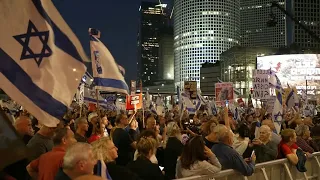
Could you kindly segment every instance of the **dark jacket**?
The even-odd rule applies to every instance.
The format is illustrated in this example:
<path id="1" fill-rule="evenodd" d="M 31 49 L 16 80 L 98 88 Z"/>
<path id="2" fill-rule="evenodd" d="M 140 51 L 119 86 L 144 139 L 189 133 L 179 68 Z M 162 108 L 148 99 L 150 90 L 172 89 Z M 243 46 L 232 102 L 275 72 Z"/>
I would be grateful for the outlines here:
<path id="1" fill-rule="evenodd" d="M 255 167 L 254 163 L 249 163 L 247 164 L 244 160 L 232 147 L 222 143 L 214 144 L 211 150 L 217 157 L 219 161 L 222 166 L 222 170 L 229 169 L 233 169 L 240 172 L 242 175 L 247 176 L 251 176 L 254 172 Z"/>
<path id="2" fill-rule="evenodd" d="M 140 156 L 139 156 L 136 161 L 130 162 L 127 166 L 127 168 L 136 173 L 141 179 L 146 180 L 165 180 L 166 178 L 160 169 L 157 164 L 153 164 L 150 160 L 144 157 Z"/>

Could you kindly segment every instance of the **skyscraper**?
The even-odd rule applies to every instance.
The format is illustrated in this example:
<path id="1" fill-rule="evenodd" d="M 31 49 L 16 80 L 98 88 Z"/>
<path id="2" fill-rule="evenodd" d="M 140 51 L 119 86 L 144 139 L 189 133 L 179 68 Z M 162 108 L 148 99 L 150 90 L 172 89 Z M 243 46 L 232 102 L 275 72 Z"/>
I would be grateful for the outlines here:
<path id="1" fill-rule="evenodd" d="M 291 7 L 291 13 L 303 24 L 309 29 L 319 36 L 320 36 L 320 0 L 287 0 L 287 6 L 289 10 Z M 306 31 L 301 28 L 296 24 L 292 23 L 289 22 L 287 26 L 288 26 L 288 28 L 293 30 L 291 36 L 293 36 L 293 42 L 299 46 L 300 48 L 307 49 L 316 49 L 320 50 L 320 43 L 313 39 Z"/>
<path id="2" fill-rule="evenodd" d="M 277 25 L 274 27 L 268 27 L 266 22 L 270 19 L 271 7 L 271 1 L 261 0 L 240 0 L 240 11 L 241 23 L 240 27 L 241 31 L 241 36 L 240 41 L 242 46 L 251 47 L 263 46 L 266 47 L 277 47 L 286 46 L 287 34 L 286 29 L 286 20 L 285 15 L 280 10 L 273 8 L 273 14 L 275 15 L 275 19 L 277 19 Z M 285 8 L 285 0 L 278 0 L 279 4 Z"/>
<path id="3" fill-rule="evenodd" d="M 271 3 L 264 0 L 241 0 L 240 6 L 241 24 L 241 37 L 240 41 L 242 46 L 251 47 L 263 46 L 266 47 L 276 47 L 289 46 L 293 43 L 303 49 L 311 49 L 320 48 L 320 43 L 317 43 L 306 31 L 301 28 L 282 12 L 278 8 L 274 7 L 271 11 Z M 278 4 L 284 8 L 308 28 L 320 36 L 320 0 L 277 0 Z M 274 27 L 268 27 L 266 22 L 270 19 L 270 13 L 272 12 L 277 23 Z"/>
<path id="4" fill-rule="evenodd" d="M 142 2 L 140 9 L 140 24 L 138 38 L 138 47 L 139 51 L 138 64 L 138 78 L 142 79 L 143 86 L 148 86 L 152 85 L 154 81 L 158 80 L 159 49 L 159 45 L 160 29 L 167 25 L 168 17 L 166 11 L 166 5 L 162 4 L 155 3 L 149 2 Z"/>
<path id="5" fill-rule="evenodd" d="M 159 70 L 159 80 L 170 80 L 173 84 L 174 76 L 174 56 L 173 43 L 174 45 L 173 38 L 173 29 L 172 27 L 168 27 L 161 30 L 159 45 L 159 66 L 158 64 Z"/>
<path id="6" fill-rule="evenodd" d="M 182 86 L 184 81 L 193 80 L 198 81 L 198 87 L 200 87 L 200 66 L 205 62 L 215 62 L 220 60 L 219 55 L 226 50 L 239 43 L 240 17 L 240 0 L 230 0 L 226 1 L 214 0 L 206 1 L 208 0 L 201 0 L 197 1 L 193 0 L 174 0 L 174 11 L 173 15 L 174 21 L 174 41 L 175 75 L 175 85 Z"/>

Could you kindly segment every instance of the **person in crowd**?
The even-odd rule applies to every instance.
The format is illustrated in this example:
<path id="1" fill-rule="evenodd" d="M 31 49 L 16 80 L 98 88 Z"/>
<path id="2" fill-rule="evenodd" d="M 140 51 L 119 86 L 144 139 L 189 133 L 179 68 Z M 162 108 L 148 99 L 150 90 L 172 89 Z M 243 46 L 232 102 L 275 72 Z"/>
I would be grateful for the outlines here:
<path id="1" fill-rule="evenodd" d="M 102 116 L 101 123 L 106 127 L 103 129 L 104 133 L 104 137 L 109 137 L 110 132 L 112 128 L 111 124 L 108 119 L 107 116 L 104 116 L 103 118 Z"/>
<path id="2" fill-rule="evenodd" d="M 265 125 L 269 126 L 272 132 L 271 137 L 271 141 L 272 141 L 276 144 L 278 145 L 279 144 L 281 140 L 281 136 L 278 135 L 275 128 L 273 121 L 270 119 L 266 119 L 262 121 L 261 125 Z"/>
<path id="3" fill-rule="evenodd" d="M 136 174 L 130 171 L 129 169 L 122 166 L 117 165 L 115 162 L 118 156 L 117 150 L 119 150 L 117 148 L 112 141 L 107 137 L 103 137 L 98 140 L 92 143 L 93 149 L 93 153 L 95 158 L 98 159 L 98 162 L 94 169 L 94 174 L 101 176 L 103 172 L 99 172 L 99 168 L 105 163 L 106 167 L 106 173 L 105 171 L 106 176 L 109 175 L 108 179 L 117 180 L 130 179 L 134 180 L 138 180 L 139 178 Z"/>
<path id="4" fill-rule="evenodd" d="M 86 133 L 88 130 L 88 123 L 85 117 L 81 117 L 77 119 L 76 120 L 74 124 L 76 130 L 75 133 L 75 138 L 77 141 L 78 142 L 88 142 L 86 135 Z"/>
<path id="5" fill-rule="evenodd" d="M 135 148 L 136 148 L 136 142 L 134 138 L 135 138 L 136 134 L 136 130 L 138 126 L 138 124 L 134 119 L 129 125 L 129 120 L 126 114 L 121 114 L 117 116 L 116 122 L 117 126 L 112 134 L 112 139 L 115 145 L 118 149 L 118 157 L 116 161 L 118 165 L 126 166 L 129 162 L 133 160 Z M 129 132 L 125 131 L 125 129 L 128 125 L 130 127 Z M 134 115 L 134 114 L 129 118 L 132 119 Z"/>
<path id="6" fill-rule="evenodd" d="M 99 139 L 104 136 L 105 126 L 102 122 L 97 122 L 95 126 L 93 127 L 93 131 L 92 135 L 88 138 L 88 143 L 91 143 Z"/>
<path id="7" fill-rule="evenodd" d="M 160 128 L 158 125 L 157 127 L 156 120 L 154 117 L 155 116 L 151 116 L 147 118 L 146 123 L 146 130 L 152 130 L 156 132 L 157 137 L 157 141 L 162 142 L 166 137 L 166 128 L 164 125 L 163 134 L 160 134 L 161 130 L 160 132 Z"/>
<path id="8" fill-rule="evenodd" d="M 32 123 L 30 118 L 26 116 L 21 116 L 17 118 L 14 123 L 14 126 L 19 135 L 22 137 L 25 144 L 28 144 L 29 140 L 33 137 L 34 133 L 34 130 L 32 128 Z"/>
<path id="9" fill-rule="evenodd" d="M 310 136 L 310 133 L 309 126 L 302 124 L 298 126 L 297 126 L 295 130 L 297 137 L 297 141 L 296 143 L 304 152 L 311 153 L 319 151 L 319 149 L 317 145 L 312 139 Z"/>
<path id="10" fill-rule="evenodd" d="M 183 145 L 181 141 L 181 132 L 179 127 L 177 123 L 175 122 L 169 122 L 167 126 L 167 139 L 164 144 L 164 170 L 167 177 L 171 179 L 174 179 L 175 177 L 176 172 L 175 172 L 177 160 L 179 156 L 181 156 L 182 151 L 183 149 Z"/>
<path id="11" fill-rule="evenodd" d="M 62 129 L 57 129 L 53 137 L 53 141 L 55 146 L 52 150 L 42 155 L 38 158 L 34 160 L 27 166 L 27 170 L 29 174 L 33 179 L 44 180 L 54 180 L 55 176 L 62 165 L 63 159 L 64 156 L 67 148 L 71 145 L 75 143 L 76 143 L 76 139 L 74 138 L 74 134 L 71 129 L 65 128 L 60 128 Z"/>
<path id="12" fill-rule="evenodd" d="M 31 149 L 31 155 L 29 156 L 29 160 L 31 161 L 36 159 L 45 153 L 51 151 L 54 145 L 53 140 L 52 142 L 52 137 L 56 129 L 56 127 L 48 127 L 43 125 L 40 129 L 31 139 L 27 145 L 28 148 Z"/>
<path id="13" fill-rule="evenodd" d="M 86 133 L 86 137 L 88 138 L 91 137 L 92 134 L 94 130 L 94 127 L 99 120 L 99 118 L 97 112 L 93 112 L 89 114 L 88 117 L 88 123 L 89 121 L 88 125 L 89 125 L 88 129 Z"/>
<path id="14" fill-rule="evenodd" d="M 177 163 L 176 168 L 176 176 L 177 178 L 181 178 L 193 176 L 198 175 L 211 175 L 220 171 L 221 171 L 221 165 L 218 160 L 214 153 L 206 146 L 205 145 L 203 139 L 199 136 L 195 136 L 188 141 L 183 150 L 182 154 Z"/>
<path id="15" fill-rule="evenodd" d="M 55 180 L 69 180 L 74 179 L 83 175 L 92 174 L 93 174 L 93 169 L 97 162 L 93 155 L 92 146 L 90 145 L 91 144 L 78 142 L 70 146 L 67 150 L 64 156 L 62 168 L 61 167 L 55 177 Z"/>
<path id="16" fill-rule="evenodd" d="M 234 137 L 234 141 L 232 147 L 242 156 L 245 151 L 247 148 L 250 140 L 249 138 L 250 134 L 250 130 L 248 126 L 245 124 L 241 124 L 239 128 L 238 129 L 238 136 L 236 136 Z"/>
<path id="17" fill-rule="evenodd" d="M 252 142 L 254 151 L 255 151 L 256 157 L 256 163 L 260 163 L 274 160 L 278 157 L 277 156 L 278 150 L 277 145 L 275 142 L 271 141 L 272 135 L 273 132 L 271 131 L 270 127 L 266 125 L 262 125 L 259 129 L 259 138 L 253 140 Z"/>
<path id="18" fill-rule="evenodd" d="M 233 169 L 240 172 L 241 174 L 245 176 L 249 176 L 253 174 L 254 172 L 255 166 L 255 162 L 256 158 L 254 152 L 250 160 L 250 162 L 246 163 L 244 159 L 239 155 L 239 153 L 232 148 L 233 142 L 233 134 L 230 130 L 226 130 L 219 135 L 219 143 L 214 145 L 211 150 L 217 157 L 222 166 L 222 170 L 229 169 Z"/>
<path id="19" fill-rule="evenodd" d="M 162 116 L 164 115 L 159 115 L 159 126 L 160 134 L 167 134 L 164 132 L 166 128 L 166 117 Z"/>
<path id="20" fill-rule="evenodd" d="M 151 162 L 150 159 L 153 156 L 158 144 L 156 140 L 154 138 L 146 137 L 141 137 L 137 143 L 138 157 L 136 161 L 130 162 L 127 166 L 127 168 L 136 173 L 141 179 L 146 180 L 162 180 L 166 179 L 166 178 L 162 172 L 158 165 Z"/>
<path id="21" fill-rule="evenodd" d="M 14 127 L 18 133 L 21 137 L 25 145 L 27 145 L 30 140 L 33 136 L 34 135 L 34 131 L 32 128 L 32 124 L 31 119 L 27 116 L 21 116 L 17 118 L 14 123 Z M 27 158 L 25 158 L 12 164 L 4 168 L 4 172 L 5 172 L 11 176 L 19 180 L 24 180 L 29 178 L 28 172 L 27 171 L 25 167 L 28 165 L 29 161 Z"/>
<path id="22" fill-rule="evenodd" d="M 138 142 L 140 138 L 145 137 L 153 138 L 154 139 L 155 139 L 158 143 L 157 138 L 155 131 L 151 130 L 144 130 L 139 136 L 137 140 Z M 158 161 L 156 155 L 156 151 L 152 157 L 151 155 L 150 161 L 155 164 L 158 164 Z M 135 161 L 138 157 L 138 150 L 136 150 L 134 155 L 134 159 Z"/>
<path id="23" fill-rule="evenodd" d="M 282 140 L 281 141 L 278 146 L 278 159 L 282 158 L 286 158 L 290 161 L 289 162 L 295 165 L 298 163 L 298 157 L 296 153 L 296 152 L 298 148 L 297 143 L 296 145 L 297 137 L 294 129 L 284 129 L 281 133 Z"/>
<path id="24" fill-rule="evenodd" d="M 218 143 L 219 135 L 223 132 L 228 130 L 228 129 L 225 125 L 221 124 L 216 124 L 218 125 L 212 125 L 212 129 L 213 128 L 209 135 L 207 135 L 204 139 L 204 141 L 207 147 L 210 149 L 212 148 L 212 146 Z"/>
<path id="25" fill-rule="evenodd" d="M 211 149 L 211 148 L 216 141 L 216 133 L 214 133 L 214 128 L 217 126 L 218 122 L 214 120 L 212 120 L 205 122 L 201 127 L 201 131 L 203 136 L 203 140 L 204 140 L 206 146 L 210 149 Z"/>

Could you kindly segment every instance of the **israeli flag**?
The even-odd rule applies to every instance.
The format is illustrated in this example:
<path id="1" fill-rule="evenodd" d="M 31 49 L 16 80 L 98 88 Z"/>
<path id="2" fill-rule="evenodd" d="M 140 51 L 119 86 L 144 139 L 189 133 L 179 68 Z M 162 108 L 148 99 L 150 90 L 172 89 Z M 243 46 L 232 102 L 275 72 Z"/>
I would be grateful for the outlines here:
<path id="1" fill-rule="evenodd" d="M 84 102 L 88 103 L 97 104 L 97 96 L 96 91 L 89 88 L 84 88 Z M 98 95 L 98 99 L 99 105 L 104 106 L 108 105 L 107 104 L 107 102 L 99 93 Z"/>
<path id="2" fill-rule="evenodd" d="M 115 61 L 109 50 L 106 47 L 95 35 L 90 35 L 90 40 L 91 54 L 93 74 L 95 88 L 101 90 L 111 92 L 115 92 L 119 93 L 128 94 L 129 90 L 127 85 L 122 74 L 121 73 L 118 65 Z M 91 30 L 90 28 L 89 31 Z"/>
<path id="3" fill-rule="evenodd" d="M 86 71 L 86 67 L 83 63 L 87 58 L 81 45 L 76 36 L 69 27 L 51 1 L 45 0 L 25 0 L 21 1 L 1 0 L 0 3 L 0 65 L 0 88 L 15 101 L 21 105 L 34 116 L 43 124 L 49 127 L 55 127 L 59 121 L 65 114 L 75 95 L 81 79 Z"/>
<path id="4" fill-rule="evenodd" d="M 270 70 L 270 72 L 269 85 L 280 92 L 283 93 L 284 91 L 283 87 L 282 87 L 280 79 L 278 77 L 274 71 Z"/>
<path id="5" fill-rule="evenodd" d="M 276 130 L 278 134 L 280 133 L 281 125 L 283 121 L 283 114 L 282 97 L 282 93 L 280 91 L 276 90 L 276 99 L 274 105 L 274 107 L 272 113 L 272 119 Z"/>
<path id="6" fill-rule="evenodd" d="M 299 99 L 297 93 L 293 90 L 295 89 L 291 88 L 290 92 L 287 97 L 286 102 L 287 109 L 291 109 L 293 107 L 298 107 L 299 105 Z"/>
<path id="7" fill-rule="evenodd" d="M 184 108 L 185 109 L 187 110 L 189 114 L 195 114 L 197 110 L 195 106 L 188 96 L 187 95 L 186 93 L 182 92 L 180 96 L 182 105 Z"/>

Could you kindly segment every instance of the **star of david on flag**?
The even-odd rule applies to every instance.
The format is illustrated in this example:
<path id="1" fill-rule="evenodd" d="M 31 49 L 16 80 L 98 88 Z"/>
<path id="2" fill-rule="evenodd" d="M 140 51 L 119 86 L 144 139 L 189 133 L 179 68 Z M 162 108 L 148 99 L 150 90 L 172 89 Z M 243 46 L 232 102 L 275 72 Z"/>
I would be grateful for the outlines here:
<path id="1" fill-rule="evenodd" d="M 0 59 L 1 63 L 0 68 L 0 88 L 12 99 L 22 106 L 34 116 L 43 124 L 49 127 L 55 127 L 59 121 L 63 117 L 71 103 L 86 69 L 82 61 L 88 61 L 80 42 L 64 20 L 51 1 L 43 0 L 24 0 L 22 1 L 0 0 Z"/>
<path id="2" fill-rule="evenodd" d="M 281 127 L 281 126 L 283 119 L 283 114 L 282 97 L 282 93 L 276 89 L 276 99 L 274 105 L 274 107 L 272 113 L 272 119 L 276 130 L 279 135 Z"/>
<path id="3" fill-rule="evenodd" d="M 33 58 L 39 67 L 44 57 L 49 57 L 52 55 L 52 51 L 48 45 L 49 35 L 49 31 L 45 31 L 39 32 L 39 31 L 31 21 L 29 21 L 28 26 L 27 33 L 19 35 L 14 36 L 15 39 L 21 44 L 23 48 L 20 60 L 24 60 L 28 59 Z M 31 38 L 40 38 L 38 39 L 42 42 L 38 45 L 42 46 L 41 52 L 37 53 L 34 53 L 30 46 L 31 45 L 30 42 Z"/>

